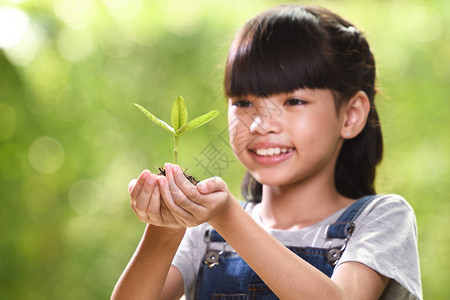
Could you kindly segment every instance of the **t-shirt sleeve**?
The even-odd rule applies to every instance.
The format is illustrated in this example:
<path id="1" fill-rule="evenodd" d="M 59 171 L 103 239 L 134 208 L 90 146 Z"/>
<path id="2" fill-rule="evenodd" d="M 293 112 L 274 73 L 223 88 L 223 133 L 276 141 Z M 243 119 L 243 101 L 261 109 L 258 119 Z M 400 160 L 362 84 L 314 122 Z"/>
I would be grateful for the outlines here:
<path id="1" fill-rule="evenodd" d="M 206 244 L 203 240 L 203 235 L 208 225 L 207 224 L 203 224 L 196 227 L 190 228 L 187 229 L 185 234 L 173 260 L 171 264 L 178 269 L 182 275 L 184 284 L 185 298 L 187 300 L 191 299 L 190 294 L 196 279 L 201 260 L 204 254 L 206 248 Z"/>
<path id="2" fill-rule="evenodd" d="M 422 290 L 421 286 L 419 260 L 417 244 L 417 231 L 416 220 L 413 209 L 400 195 L 387 195 L 374 200 L 364 211 L 355 222 L 355 230 L 342 256 L 337 265 L 336 269 L 343 263 L 352 261 L 361 263 L 391 279 L 390 283 L 387 288 L 392 290 L 390 294 L 404 295 L 400 299 L 422 299 Z"/>

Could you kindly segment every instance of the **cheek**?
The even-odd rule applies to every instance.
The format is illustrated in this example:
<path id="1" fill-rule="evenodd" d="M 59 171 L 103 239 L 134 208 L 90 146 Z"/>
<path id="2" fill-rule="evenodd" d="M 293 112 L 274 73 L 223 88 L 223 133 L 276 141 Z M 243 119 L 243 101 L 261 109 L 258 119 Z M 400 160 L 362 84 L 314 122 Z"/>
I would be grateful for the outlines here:
<path id="1" fill-rule="evenodd" d="M 234 113 L 234 111 L 229 110 L 228 117 L 228 129 L 230 144 L 235 154 L 241 153 L 251 141 L 252 137 L 249 130 L 249 122 L 248 117 L 239 115 Z"/>
<path id="2" fill-rule="evenodd" d="M 321 114 L 309 115 L 304 114 L 300 117 L 295 116 L 284 119 L 285 129 L 290 134 L 288 134 L 293 140 L 293 142 L 300 143 L 302 148 L 306 149 L 314 146 L 318 143 L 322 143 L 325 141 L 335 140 L 335 135 L 339 133 L 339 123 L 333 119 L 331 119 L 329 115 L 319 115 Z"/>
<path id="3" fill-rule="evenodd" d="M 315 119 L 304 115 L 300 117 L 293 115 L 287 115 L 283 120 L 283 125 L 284 130 L 290 138 L 291 137 L 294 141 L 306 141 L 312 138 L 316 134 L 315 131 L 317 128 L 317 123 Z"/>

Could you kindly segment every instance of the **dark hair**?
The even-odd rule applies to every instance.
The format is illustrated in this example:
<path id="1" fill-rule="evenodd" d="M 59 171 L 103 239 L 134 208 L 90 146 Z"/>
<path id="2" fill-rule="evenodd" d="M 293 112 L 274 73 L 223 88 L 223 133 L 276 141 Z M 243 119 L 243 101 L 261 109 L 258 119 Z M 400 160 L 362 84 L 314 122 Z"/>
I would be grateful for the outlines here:
<path id="1" fill-rule="evenodd" d="M 350 23 L 325 8 L 312 6 L 283 5 L 267 10 L 248 22 L 241 30 L 234 41 L 227 60 L 224 84 L 226 97 L 236 97 L 246 95 L 271 95 L 279 93 L 288 93 L 300 88 L 330 89 L 334 96 L 337 109 L 360 90 L 367 94 L 371 107 L 366 125 L 360 134 L 352 139 L 345 140 L 338 157 L 335 172 L 335 183 L 338 192 L 346 197 L 357 198 L 369 194 L 375 194 L 374 182 L 376 165 L 382 160 L 383 143 L 378 114 L 374 102 L 375 92 L 375 62 L 365 37 Z M 262 186 L 247 172 L 244 178 L 241 189 L 245 200 L 259 202 L 262 195 Z"/>

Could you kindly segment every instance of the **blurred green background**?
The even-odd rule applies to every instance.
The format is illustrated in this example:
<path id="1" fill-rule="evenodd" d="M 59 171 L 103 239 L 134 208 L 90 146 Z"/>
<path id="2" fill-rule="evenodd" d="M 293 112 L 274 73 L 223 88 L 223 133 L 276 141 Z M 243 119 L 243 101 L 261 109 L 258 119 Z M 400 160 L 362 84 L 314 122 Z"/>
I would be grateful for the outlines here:
<path id="1" fill-rule="evenodd" d="M 243 170 L 233 156 L 226 141 L 226 104 L 222 90 L 223 70 L 228 48 L 237 29 L 247 20 L 268 7 L 287 2 L 278 1 L 206 0 L 126 0 L 39 0 L 35 1 L 3 0 L 0 4 L 0 182 L 0 299 L 106 299 L 137 245 L 145 225 L 136 218 L 129 207 L 127 184 L 145 168 L 154 171 L 157 166 L 172 160 L 172 137 L 144 117 L 131 103 L 138 102 L 169 122 L 171 103 L 181 94 L 186 100 L 191 119 L 212 109 L 218 109 L 222 112 L 215 121 L 181 138 L 179 163 L 199 179 L 215 175 L 223 177 L 237 196 Z M 369 39 L 378 64 L 379 86 L 378 104 L 383 126 L 386 152 L 378 173 L 378 193 L 400 193 L 411 203 L 417 215 L 424 297 L 428 299 L 445 299 L 450 295 L 450 239 L 449 164 L 450 142 L 450 2 L 446 0 L 414 1 L 321 1 L 295 2 L 318 4 L 334 10 L 360 27 Z"/>

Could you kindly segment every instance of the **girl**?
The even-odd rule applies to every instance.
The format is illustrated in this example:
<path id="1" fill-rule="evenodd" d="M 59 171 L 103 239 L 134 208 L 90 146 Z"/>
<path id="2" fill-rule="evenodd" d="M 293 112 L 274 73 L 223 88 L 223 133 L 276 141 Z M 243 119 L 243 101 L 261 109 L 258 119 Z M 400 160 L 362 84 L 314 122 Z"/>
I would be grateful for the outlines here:
<path id="1" fill-rule="evenodd" d="M 227 96 L 230 140 L 234 153 L 247 170 L 242 187 L 247 204 L 242 207 L 219 177 L 210 178 L 194 186 L 185 179 L 178 165 L 165 164 L 166 177 L 155 175 L 146 170 L 130 185 L 131 207 L 140 219 L 148 224 L 137 250 L 118 282 L 113 293 L 113 299 L 179 299 L 184 293 L 187 299 L 391 299 L 422 299 L 417 247 L 417 232 L 413 210 L 403 198 L 397 195 L 374 195 L 375 168 L 382 158 L 382 136 L 374 100 L 375 63 L 367 41 L 353 25 L 323 7 L 281 6 L 266 11 L 248 22 L 237 35 L 231 47 L 226 66 L 225 91 Z"/>

